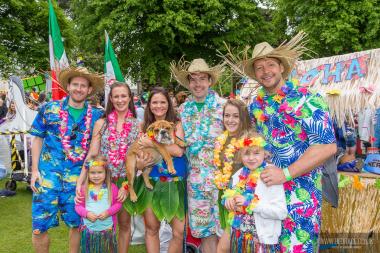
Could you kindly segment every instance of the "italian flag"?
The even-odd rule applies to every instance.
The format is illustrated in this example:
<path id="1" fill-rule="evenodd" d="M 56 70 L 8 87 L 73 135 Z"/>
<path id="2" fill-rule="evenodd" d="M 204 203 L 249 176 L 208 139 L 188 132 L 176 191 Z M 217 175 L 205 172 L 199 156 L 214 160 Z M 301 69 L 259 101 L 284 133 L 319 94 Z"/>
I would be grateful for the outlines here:
<path id="1" fill-rule="evenodd" d="M 59 100 L 63 98 L 63 97 L 67 95 L 59 83 L 57 79 L 57 75 L 59 71 L 68 67 L 69 67 L 69 64 L 64 47 L 58 23 L 51 0 L 49 0 L 49 47 L 50 63 L 52 87 L 52 100 Z"/>
<path id="2" fill-rule="evenodd" d="M 121 71 L 115 54 L 112 45 L 111 40 L 110 40 L 107 32 L 105 30 L 105 52 L 104 59 L 105 87 L 105 105 L 107 105 L 108 95 L 110 91 L 110 86 L 116 81 L 125 82 L 123 75 Z"/>

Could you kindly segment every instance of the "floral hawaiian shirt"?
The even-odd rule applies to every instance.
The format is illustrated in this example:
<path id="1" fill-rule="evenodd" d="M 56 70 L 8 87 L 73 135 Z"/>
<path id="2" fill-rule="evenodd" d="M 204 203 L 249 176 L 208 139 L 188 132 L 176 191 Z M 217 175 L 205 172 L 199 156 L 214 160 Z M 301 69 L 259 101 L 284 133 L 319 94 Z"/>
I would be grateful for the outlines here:
<path id="1" fill-rule="evenodd" d="M 188 181 L 192 189 L 201 191 L 217 189 L 213 182 L 214 172 L 217 169 L 213 163 L 213 153 L 215 140 L 223 131 L 223 106 L 226 100 L 218 96 L 216 92 L 210 90 L 205 100 L 205 104 L 200 112 L 197 109 L 194 98 L 190 97 L 179 109 L 179 114 L 181 118 L 185 136 L 184 138 L 187 146 L 186 150 L 186 154 L 189 160 L 190 166 Z"/>
<path id="2" fill-rule="evenodd" d="M 59 114 L 61 103 L 63 110 L 68 110 L 68 97 L 60 101 L 53 101 L 46 104 L 40 109 L 33 123 L 30 131 L 31 135 L 43 138 L 43 143 L 39 163 L 39 171 L 43 174 L 53 171 L 57 172 L 64 176 L 69 183 L 76 183 L 76 177 L 79 175 L 83 161 L 73 162 L 69 160 L 63 150 L 63 147 L 61 143 L 59 128 L 61 121 Z M 67 134 L 70 135 L 71 139 L 70 143 L 72 147 L 80 147 L 83 134 L 85 131 L 85 118 L 87 110 L 87 103 L 86 101 L 82 114 L 76 122 L 69 112 L 67 128 Z M 101 117 L 102 111 L 98 109 L 92 108 L 91 130 L 88 145 L 89 146 L 92 134 L 92 130 L 95 122 Z M 53 187 L 57 182 L 51 182 Z"/>
<path id="3" fill-rule="evenodd" d="M 272 162 L 277 166 L 281 168 L 286 168 L 300 158 L 311 145 L 326 144 L 336 143 L 332 124 L 327 105 L 320 95 L 311 93 L 307 88 L 303 87 L 294 86 L 291 82 L 287 82 L 282 89 L 283 93 L 271 96 L 266 94 L 259 98 L 260 94 L 255 98 L 249 108 L 251 117 L 257 125 L 257 129 L 267 139 L 272 155 Z M 282 252 L 318 252 L 318 237 L 320 229 L 320 225 L 322 194 L 321 190 L 322 166 L 321 166 L 302 176 L 296 178 L 284 184 L 288 211 L 288 216 L 284 221 L 280 243 Z M 263 88 L 258 92 L 264 92 Z"/>

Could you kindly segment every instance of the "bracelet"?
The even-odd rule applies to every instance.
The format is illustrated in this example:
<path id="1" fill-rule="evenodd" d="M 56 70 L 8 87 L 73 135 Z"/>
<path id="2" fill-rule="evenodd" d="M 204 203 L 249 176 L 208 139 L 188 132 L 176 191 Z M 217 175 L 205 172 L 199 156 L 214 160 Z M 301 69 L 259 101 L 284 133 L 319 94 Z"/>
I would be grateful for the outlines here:
<path id="1" fill-rule="evenodd" d="M 124 181 L 121 186 L 122 186 L 122 188 L 126 191 L 128 191 L 129 188 L 128 183 L 127 181 Z"/>
<path id="2" fill-rule="evenodd" d="M 283 169 L 283 172 L 285 176 L 286 180 L 287 181 L 291 181 L 293 179 L 291 175 L 290 176 L 289 168 L 287 167 Z"/>

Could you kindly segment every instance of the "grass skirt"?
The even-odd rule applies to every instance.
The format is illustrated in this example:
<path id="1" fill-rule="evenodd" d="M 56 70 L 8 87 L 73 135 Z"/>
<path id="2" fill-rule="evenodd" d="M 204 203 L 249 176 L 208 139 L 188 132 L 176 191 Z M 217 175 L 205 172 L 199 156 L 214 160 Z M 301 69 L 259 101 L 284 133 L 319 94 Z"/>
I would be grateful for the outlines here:
<path id="1" fill-rule="evenodd" d="M 137 203 L 132 203 L 129 198 L 124 203 L 124 207 L 130 215 L 138 214 L 141 215 L 147 208 L 151 208 L 159 221 L 165 220 L 169 222 L 175 217 L 182 221 L 185 216 L 185 203 L 186 183 L 183 179 L 177 180 L 173 180 L 165 178 L 160 178 L 156 181 L 150 178 L 154 190 L 150 190 L 145 187 L 142 176 L 136 178 L 134 185 L 134 188 L 138 198 Z"/>
<path id="2" fill-rule="evenodd" d="M 81 253 L 117 253 L 117 245 L 116 234 L 113 227 L 109 229 L 101 231 L 93 231 L 89 230 L 86 226 L 80 226 L 81 234 Z"/>

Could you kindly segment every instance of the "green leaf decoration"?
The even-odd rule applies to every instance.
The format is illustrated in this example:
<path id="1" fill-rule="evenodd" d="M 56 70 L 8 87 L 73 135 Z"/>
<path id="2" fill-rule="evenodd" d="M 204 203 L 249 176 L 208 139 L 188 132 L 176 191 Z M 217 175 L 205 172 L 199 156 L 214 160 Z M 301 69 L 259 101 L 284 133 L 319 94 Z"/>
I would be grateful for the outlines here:
<path id="1" fill-rule="evenodd" d="M 325 101 L 321 96 L 313 95 L 311 99 L 310 98 L 309 103 L 315 107 L 323 110 L 327 110 L 328 108 L 328 107 Z"/>
<path id="2" fill-rule="evenodd" d="M 322 176 L 320 173 L 315 180 L 315 184 L 317 189 L 320 190 L 322 190 Z"/>
<path id="3" fill-rule="evenodd" d="M 165 218 L 170 222 L 173 218 L 176 215 L 179 204 L 179 200 L 178 189 L 175 184 L 177 182 L 171 181 L 173 182 L 168 182 L 162 183 L 163 186 L 159 189 L 161 189 L 160 194 L 160 206 L 162 211 Z"/>
<path id="4" fill-rule="evenodd" d="M 304 243 L 309 240 L 310 237 L 309 232 L 308 234 L 305 230 L 299 229 L 297 229 L 296 232 L 296 236 L 298 241 L 302 243 Z"/>
<path id="5" fill-rule="evenodd" d="M 351 179 L 349 177 L 342 175 L 340 175 L 339 179 L 338 188 L 343 188 L 349 185 L 350 183 L 351 185 Z"/>
<path id="6" fill-rule="evenodd" d="M 142 177 L 136 177 L 134 183 L 134 189 L 138 198 L 136 203 L 132 202 L 129 197 L 126 199 L 123 205 L 127 212 L 131 215 L 135 215 L 137 212 L 136 208 L 138 203 L 142 201 L 143 203 L 144 201 L 144 200 L 140 198 L 144 197 L 144 195 L 143 191 L 145 187 Z M 142 212 L 145 211 L 144 209 Z"/>
<path id="7" fill-rule="evenodd" d="M 299 200 L 303 202 L 305 202 L 305 201 L 310 199 L 310 195 L 305 189 L 299 188 L 300 189 L 296 189 L 296 195 Z"/>
<path id="8" fill-rule="evenodd" d="M 153 192 L 153 191 L 146 188 L 144 182 L 140 187 L 138 192 L 137 193 L 138 199 L 135 205 L 135 209 L 137 214 L 143 214 L 147 207 L 148 208 L 150 205 L 152 200 Z M 151 182 L 154 187 L 154 181 L 151 181 Z"/>
<path id="9" fill-rule="evenodd" d="M 186 202 L 185 193 L 185 183 L 186 182 L 182 181 L 175 182 L 177 183 L 176 184 L 178 189 L 179 200 L 180 200 L 176 215 L 178 219 L 183 220 L 185 217 L 185 200 Z"/>
<path id="10" fill-rule="evenodd" d="M 265 108 L 266 113 L 271 114 L 275 113 L 275 111 L 273 107 L 269 106 Z"/>
<path id="11" fill-rule="evenodd" d="M 380 189 L 380 180 L 378 177 L 375 181 L 374 187 L 375 186 L 379 191 Z"/>
<path id="12" fill-rule="evenodd" d="M 155 188 L 155 192 L 153 194 L 151 208 L 152 206 L 153 211 L 156 216 L 158 220 L 163 220 L 164 216 L 162 211 L 161 209 L 159 196 L 158 191 L 157 192 Z M 158 184 L 160 182 L 157 182 L 157 183 L 156 187 L 160 186 Z"/>
<path id="13" fill-rule="evenodd" d="M 281 238 L 281 243 L 287 248 L 289 248 L 291 245 L 291 240 L 289 235 L 286 235 Z"/>
<path id="14" fill-rule="evenodd" d="M 286 199 L 286 203 L 289 204 L 291 203 L 291 196 L 288 194 L 285 195 Z"/>
<path id="15" fill-rule="evenodd" d="M 301 114 L 300 118 L 308 118 L 312 116 L 312 111 L 308 105 L 308 103 L 304 103 L 301 109 L 302 116 Z"/>

